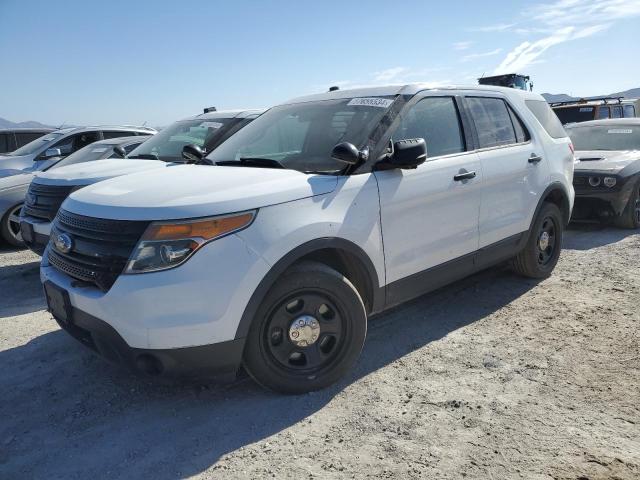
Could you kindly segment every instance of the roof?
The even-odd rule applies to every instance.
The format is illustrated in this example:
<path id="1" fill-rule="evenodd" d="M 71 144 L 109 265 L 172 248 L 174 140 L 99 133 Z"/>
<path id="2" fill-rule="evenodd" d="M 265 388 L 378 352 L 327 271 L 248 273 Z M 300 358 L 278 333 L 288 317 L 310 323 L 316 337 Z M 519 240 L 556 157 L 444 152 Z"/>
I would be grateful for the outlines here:
<path id="1" fill-rule="evenodd" d="M 295 98 L 283 103 L 284 105 L 289 104 L 345 98 L 380 96 L 389 96 L 402 94 L 413 95 L 421 91 L 429 90 L 434 92 L 445 91 L 470 91 L 493 92 L 505 94 L 507 96 L 518 96 L 537 100 L 544 99 L 538 94 L 518 89 L 488 85 L 454 86 L 442 86 L 434 87 L 433 84 L 425 83 L 411 83 L 413 84 L 398 85 L 378 86 L 354 89 L 338 90 L 323 93 L 304 96 Z"/>
<path id="2" fill-rule="evenodd" d="M 603 119 L 587 121 L 581 122 L 571 123 L 564 125 L 565 129 L 593 126 L 614 126 L 618 125 L 623 126 L 640 126 L 640 118 L 618 118 L 616 119 Z"/>
<path id="3" fill-rule="evenodd" d="M 97 125 L 93 126 L 86 126 L 72 127 L 62 128 L 55 130 L 55 132 L 64 134 L 71 133 L 79 133 L 84 131 L 115 130 L 124 130 L 144 133 L 145 131 L 149 134 L 156 133 L 158 131 L 150 127 L 143 126 L 123 125 Z"/>
<path id="4" fill-rule="evenodd" d="M 181 119 L 184 120 L 192 120 L 197 119 L 208 120 L 228 118 L 247 118 L 255 115 L 256 116 L 262 114 L 266 109 L 235 109 L 233 110 L 223 110 L 206 113 L 203 113 Z"/>
<path id="5" fill-rule="evenodd" d="M 97 141 L 90 144 L 91 145 L 121 145 L 131 143 L 135 143 L 145 141 L 152 135 L 148 135 L 129 136 L 106 139 Z"/>
<path id="6" fill-rule="evenodd" d="M 23 133 L 34 132 L 43 132 L 48 133 L 56 130 L 55 128 L 41 127 L 19 127 L 15 128 L 0 128 L 0 132 L 4 133 L 9 132 Z"/>

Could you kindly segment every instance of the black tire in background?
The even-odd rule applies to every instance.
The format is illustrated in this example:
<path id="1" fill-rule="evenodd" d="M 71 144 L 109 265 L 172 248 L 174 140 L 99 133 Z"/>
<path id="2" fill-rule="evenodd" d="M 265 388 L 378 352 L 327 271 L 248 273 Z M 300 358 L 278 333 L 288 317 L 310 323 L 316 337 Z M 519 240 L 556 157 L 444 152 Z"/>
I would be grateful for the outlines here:
<path id="1" fill-rule="evenodd" d="M 634 185 L 632 193 L 626 206 L 621 216 L 617 217 L 614 222 L 617 227 L 628 229 L 635 229 L 640 228 L 640 180 Z"/>
<path id="2" fill-rule="evenodd" d="M 360 295 L 352 283 L 340 273 L 323 264 L 315 262 L 301 262 L 287 270 L 275 283 L 264 298 L 250 327 L 245 346 L 243 365 L 252 378 L 262 386 L 281 393 L 299 394 L 324 388 L 336 382 L 355 364 L 365 341 L 367 326 L 367 317 L 365 307 Z"/>
<path id="3" fill-rule="evenodd" d="M 564 220 L 558 207 L 554 204 L 545 202 L 539 212 L 532 226 L 528 241 L 523 249 L 511 262 L 512 269 L 519 274 L 531 278 L 546 278 L 551 274 L 558 261 L 561 250 L 564 226 Z"/>
<path id="4" fill-rule="evenodd" d="M 5 242 L 15 247 L 25 247 L 20 231 L 19 215 L 22 205 L 18 205 L 10 208 L 0 221 L 0 235 Z"/>

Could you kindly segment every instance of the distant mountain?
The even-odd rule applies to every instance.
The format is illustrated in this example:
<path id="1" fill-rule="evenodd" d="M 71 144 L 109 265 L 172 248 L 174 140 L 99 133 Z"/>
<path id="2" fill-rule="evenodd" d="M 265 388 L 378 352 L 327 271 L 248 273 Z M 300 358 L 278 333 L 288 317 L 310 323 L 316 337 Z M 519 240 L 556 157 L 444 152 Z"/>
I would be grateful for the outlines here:
<path id="1" fill-rule="evenodd" d="M 14 122 L 8 120 L 0 117 L 0 129 L 13 128 L 57 128 L 47 125 L 46 125 L 36 121 Z"/>
<path id="2" fill-rule="evenodd" d="M 563 93 L 559 94 L 543 93 L 542 95 L 549 103 L 556 102 L 560 102 L 567 101 L 576 100 L 583 97 L 574 97 Z M 606 95 L 597 95 L 593 97 L 604 96 L 616 97 L 635 98 L 640 98 L 640 88 L 634 88 L 626 91 L 608 94 Z M 584 97 L 585 98 L 591 98 L 589 97 Z"/>

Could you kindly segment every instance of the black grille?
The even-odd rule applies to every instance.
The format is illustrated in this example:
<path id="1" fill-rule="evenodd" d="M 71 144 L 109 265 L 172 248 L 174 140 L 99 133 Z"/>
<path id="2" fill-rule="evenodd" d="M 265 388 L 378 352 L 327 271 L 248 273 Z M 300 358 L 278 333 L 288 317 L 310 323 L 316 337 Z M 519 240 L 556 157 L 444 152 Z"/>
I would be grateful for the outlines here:
<path id="1" fill-rule="evenodd" d="M 60 233 L 67 233 L 72 238 L 72 247 L 69 252 L 63 253 L 56 248 L 52 240 L 49 250 L 49 261 L 54 267 L 73 278 L 96 286 L 104 291 L 108 291 L 124 269 L 132 251 L 149 222 L 113 220 L 88 217 L 75 214 L 60 209 L 55 219 L 50 238 L 55 239 Z"/>
<path id="2" fill-rule="evenodd" d="M 582 186 L 587 185 L 587 183 L 588 177 L 578 176 L 574 175 L 573 181 L 573 185 L 576 186 Z"/>
<path id="3" fill-rule="evenodd" d="M 70 193 L 74 186 L 54 186 L 38 184 L 32 182 L 29 187 L 28 192 L 25 199 L 25 203 L 23 209 L 23 214 L 34 217 L 53 221 L 61 205 Z"/>

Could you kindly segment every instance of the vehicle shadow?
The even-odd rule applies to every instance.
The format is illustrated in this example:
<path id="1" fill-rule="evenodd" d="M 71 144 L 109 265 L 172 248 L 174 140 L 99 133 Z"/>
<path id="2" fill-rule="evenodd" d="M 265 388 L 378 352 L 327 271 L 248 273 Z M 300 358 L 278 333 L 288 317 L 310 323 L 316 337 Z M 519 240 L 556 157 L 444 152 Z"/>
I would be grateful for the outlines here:
<path id="1" fill-rule="evenodd" d="M 460 328 L 485 318 L 534 287 L 537 282 L 518 277 L 501 268 L 481 273 L 372 318 L 366 344 L 356 368 L 340 383 L 322 391 L 300 396 L 283 396 L 264 391 L 246 377 L 230 385 L 187 384 L 163 384 L 138 378 L 107 364 L 84 349 L 60 330 L 42 335 L 23 345 L 0 352 L 0 391 L 4 392 L 0 401 L 0 416 L 3 420 L 0 430 L 0 470 L 6 478 L 33 477 L 82 477 L 139 478 L 149 476 L 162 479 L 184 478 L 205 471 L 226 454 L 269 437 L 310 417 L 351 384 Z"/>
<path id="2" fill-rule="evenodd" d="M 41 310 L 46 307 L 39 278 L 40 261 L 32 261 L 27 263 L 16 265 L 10 265 L 0 266 L 0 319 Z"/>
<path id="3" fill-rule="evenodd" d="M 596 223 L 571 223 L 564 234 L 563 243 L 563 248 L 571 250 L 586 250 L 616 243 L 623 240 L 628 237 L 640 233 L 636 230 L 622 229 L 607 225 Z"/>

